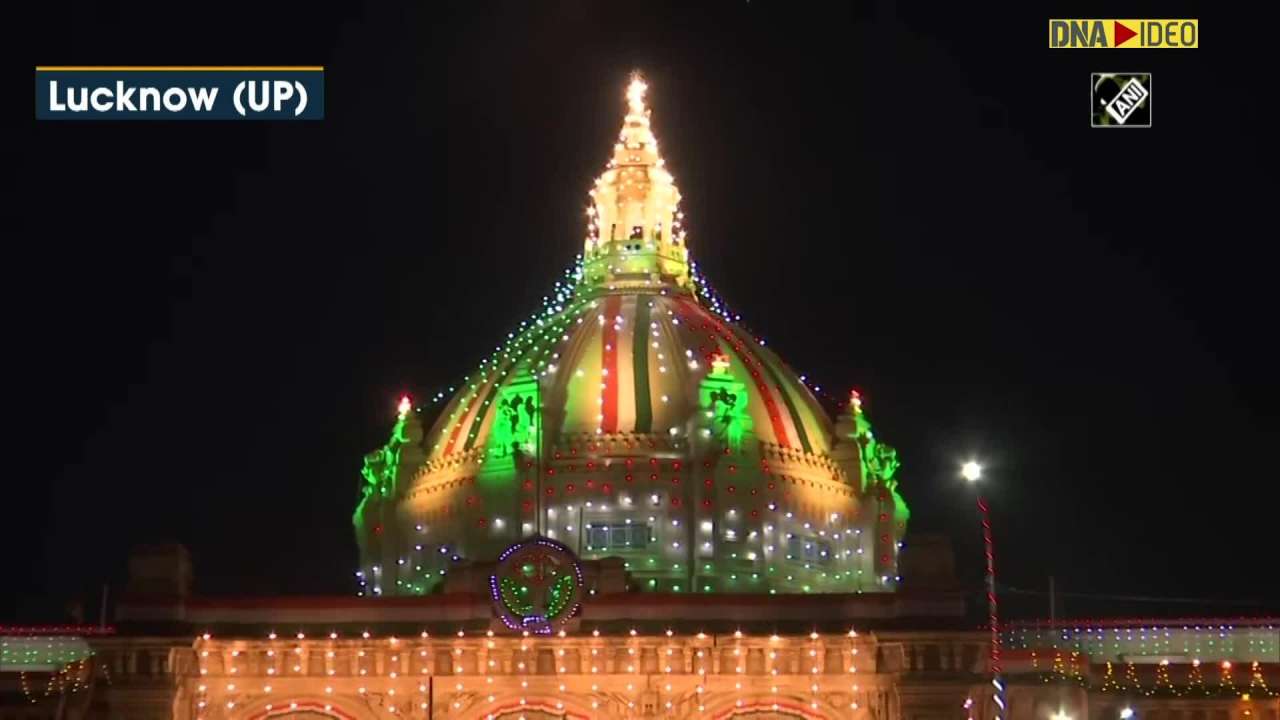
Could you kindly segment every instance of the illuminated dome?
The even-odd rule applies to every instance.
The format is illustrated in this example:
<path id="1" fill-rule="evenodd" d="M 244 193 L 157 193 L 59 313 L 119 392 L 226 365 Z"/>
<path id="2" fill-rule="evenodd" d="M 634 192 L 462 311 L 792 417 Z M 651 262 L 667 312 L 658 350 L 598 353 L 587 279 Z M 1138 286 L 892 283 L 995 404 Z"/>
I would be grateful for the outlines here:
<path id="1" fill-rule="evenodd" d="M 493 561 L 515 541 L 538 535 L 560 542 L 585 560 L 614 556 L 623 558 L 635 589 L 672 592 L 847 592 L 892 590 L 896 585 L 897 552 L 908 514 L 896 485 L 897 454 L 873 436 L 857 394 L 834 422 L 801 380 L 773 351 L 728 318 L 694 270 L 685 241 L 679 192 L 659 153 L 643 98 L 647 86 L 636 76 L 627 90 L 628 113 L 610 161 L 590 192 L 584 252 L 538 314 L 526 321 L 447 398 L 442 394 L 424 409 L 403 400 L 390 442 L 364 458 L 365 493 L 354 517 L 361 554 L 360 583 L 363 593 L 387 595 L 429 593 L 460 563 Z M 428 429 L 421 420 L 437 411 Z"/>

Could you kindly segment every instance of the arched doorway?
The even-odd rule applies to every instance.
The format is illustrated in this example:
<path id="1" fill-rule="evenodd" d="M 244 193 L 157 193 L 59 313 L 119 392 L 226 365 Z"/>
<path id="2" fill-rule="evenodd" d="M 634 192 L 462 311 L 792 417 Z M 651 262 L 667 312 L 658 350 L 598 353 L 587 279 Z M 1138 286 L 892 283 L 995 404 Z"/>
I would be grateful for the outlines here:
<path id="1" fill-rule="evenodd" d="M 812 708 L 809 704 L 786 699 L 766 698 L 737 702 L 707 714 L 711 720 L 828 720 L 830 716 Z"/>
<path id="2" fill-rule="evenodd" d="M 363 717 L 349 712 L 334 703 L 315 700 L 287 700 L 289 701 L 271 703 L 269 707 L 264 705 L 244 716 L 244 720 L 362 720 Z"/>
<path id="3" fill-rule="evenodd" d="M 556 701 L 534 698 L 500 699 L 483 707 L 472 710 L 472 716 L 477 720 L 556 720 L 591 720 L 599 715 L 593 715 L 579 709 L 571 708 L 562 701 Z"/>
<path id="4" fill-rule="evenodd" d="M 515 710 L 507 711 L 499 715 L 495 713 L 492 717 L 496 720 L 562 720 L 566 717 L 561 714 L 554 714 L 541 710 L 526 710 L 515 711 Z"/>

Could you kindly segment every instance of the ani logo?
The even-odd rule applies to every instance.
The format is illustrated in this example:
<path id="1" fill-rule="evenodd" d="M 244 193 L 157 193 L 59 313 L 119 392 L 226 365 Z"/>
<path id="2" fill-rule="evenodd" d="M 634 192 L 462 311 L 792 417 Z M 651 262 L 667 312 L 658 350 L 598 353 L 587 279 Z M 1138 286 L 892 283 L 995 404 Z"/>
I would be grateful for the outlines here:
<path id="1" fill-rule="evenodd" d="M 533 538 L 510 546 L 500 555 L 494 572 L 489 579 L 495 612 L 510 629 L 548 635 L 575 615 L 580 605 L 583 592 L 583 581 L 581 569 L 573 553 L 563 544 L 544 538 Z"/>
<path id="2" fill-rule="evenodd" d="M 1152 79 L 1150 73 L 1092 73 L 1092 127 L 1152 127 Z"/>

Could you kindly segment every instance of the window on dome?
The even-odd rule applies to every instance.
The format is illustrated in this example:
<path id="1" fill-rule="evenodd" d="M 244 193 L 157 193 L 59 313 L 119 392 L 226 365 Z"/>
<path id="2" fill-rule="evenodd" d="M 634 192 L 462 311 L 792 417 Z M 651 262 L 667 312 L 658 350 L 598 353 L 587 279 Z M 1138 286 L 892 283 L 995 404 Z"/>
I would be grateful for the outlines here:
<path id="1" fill-rule="evenodd" d="M 611 543 L 614 547 L 638 548 L 646 548 L 652 540 L 651 528 L 646 524 L 630 524 L 632 525 L 614 526 L 612 530 Z"/>
<path id="2" fill-rule="evenodd" d="M 643 240 L 643 226 L 637 225 L 632 227 L 631 234 L 629 239 L 634 240 Z"/>
<path id="3" fill-rule="evenodd" d="M 646 548 L 652 541 L 652 530 L 648 524 L 638 523 L 630 524 L 594 525 L 589 529 L 588 542 L 589 549 L 593 551 L 638 549 Z"/>
<path id="4" fill-rule="evenodd" d="M 792 535 L 788 538 L 787 551 L 787 560 L 794 562 L 827 565 L 831 563 L 833 558 L 832 549 L 830 543 L 811 536 Z"/>

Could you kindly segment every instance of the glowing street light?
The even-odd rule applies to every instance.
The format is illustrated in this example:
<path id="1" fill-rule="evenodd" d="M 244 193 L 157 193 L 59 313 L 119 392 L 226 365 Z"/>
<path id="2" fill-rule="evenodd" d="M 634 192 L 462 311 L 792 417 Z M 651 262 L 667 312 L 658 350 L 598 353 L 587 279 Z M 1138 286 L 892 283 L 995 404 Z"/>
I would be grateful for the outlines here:
<path id="1" fill-rule="evenodd" d="M 982 472 L 982 467 L 980 463 L 971 460 L 963 464 L 961 468 L 961 476 L 970 483 L 975 482 L 981 478 Z"/>
<path id="2" fill-rule="evenodd" d="M 1123 720 L 1131 720 L 1135 715 L 1135 711 L 1130 707 L 1124 707 L 1120 712 L 1119 717 Z"/>

